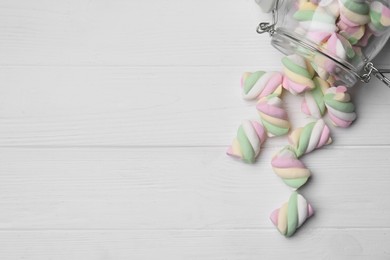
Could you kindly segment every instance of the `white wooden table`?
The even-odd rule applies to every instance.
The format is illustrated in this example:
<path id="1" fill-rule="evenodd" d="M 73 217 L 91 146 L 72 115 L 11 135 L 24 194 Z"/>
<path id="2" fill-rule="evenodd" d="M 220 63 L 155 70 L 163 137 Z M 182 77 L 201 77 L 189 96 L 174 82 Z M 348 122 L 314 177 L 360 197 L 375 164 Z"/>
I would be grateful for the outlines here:
<path id="1" fill-rule="evenodd" d="M 0 259 L 282 259 L 390 259 L 390 91 L 375 80 L 366 87 L 356 87 L 353 92 L 359 118 L 350 129 L 333 129 L 334 144 L 304 157 L 304 161 L 313 173 L 312 179 L 301 191 L 314 206 L 316 213 L 290 240 L 282 237 L 268 219 L 270 212 L 288 199 L 290 191 L 272 171 L 270 165 L 271 156 L 287 142 L 285 138 L 269 139 L 256 165 L 247 165 L 231 159 L 224 154 L 243 118 L 258 118 L 253 103 L 244 102 L 240 96 L 239 82 L 242 71 L 280 69 L 280 55 L 269 43 L 269 36 L 258 36 L 254 30 L 258 22 L 268 18 L 261 14 L 253 0 L 238 1 L 230 0 L 199 1 L 179 0 L 149 1 L 109 0 L 0 0 Z M 289 98 L 286 105 L 295 127 L 310 121 L 299 112 L 300 98 Z M 390 65 L 390 45 L 387 45 L 377 63 Z"/>

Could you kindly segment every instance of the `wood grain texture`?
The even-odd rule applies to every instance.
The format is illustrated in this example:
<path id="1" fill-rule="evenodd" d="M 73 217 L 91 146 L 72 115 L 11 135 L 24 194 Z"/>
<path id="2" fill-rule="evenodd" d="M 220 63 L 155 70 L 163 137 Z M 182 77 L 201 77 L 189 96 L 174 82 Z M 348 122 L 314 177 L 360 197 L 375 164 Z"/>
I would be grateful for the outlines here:
<path id="1" fill-rule="evenodd" d="M 129 259 L 129 255 L 134 259 L 148 260 L 153 259 L 172 259 L 176 260 L 187 259 L 234 259 L 247 260 L 263 258 L 268 259 L 278 259 L 282 258 L 297 259 L 327 259 L 331 260 L 358 259 L 375 259 L 382 260 L 389 259 L 390 253 L 387 242 L 390 234 L 390 229 L 315 229 L 305 230 L 305 234 L 297 233 L 294 239 L 286 239 L 272 230 L 209 230 L 201 231 L 197 230 L 183 231 L 172 230 L 138 231 L 130 230 L 116 231 L 96 230 L 98 231 L 55 230 L 31 232 L 27 231 L 0 232 L 0 254 L 11 260 L 24 258 L 33 260 L 60 259 Z M 12 250 L 22 242 L 23 248 L 16 251 Z"/>
<path id="2" fill-rule="evenodd" d="M 0 89 L 0 146 L 46 146 L 50 145 L 71 146 L 187 146 L 227 146 L 231 141 L 241 120 L 248 118 L 258 119 L 255 103 L 242 101 L 239 83 L 243 68 L 212 67 L 204 68 L 162 68 L 158 67 L 146 68 L 83 68 L 54 67 L 24 68 L 0 68 L 0 75 L 10 86 Z M 390 125 L 390 118 L 380 111 L 390 110 L 390 91 L 384 86 L 373 84 L 367 87 L 354 89 L 359 119 L 350 129 L 334 129 L 335 145 L 390 145 L 390 137 L 386 126 Z M 300 112 L 301 97 L 286 96 L 286 108 L 292 121 L 295 126 L 302 126 L 311 119 Z M 285 141 L 280 139 L 269 141 L 266 145 L 281 146 Z M 250 71 L 256 67 L 248 67 Z"/>
<path id="3" fill-rule="evenodd" d="M 75 149 L 9 149 L 0 149 L 1 166 L 0 191 L 0 209 L 0 228 L 8 230 L 13 229 L 140 229 L 208 229 L 261 228 L 270 227 L 269 214 L 272 210 L 287 201 L 290 191 L 273 172 L 270 165 L 270 158 L 277 149 L 265 149 L 256 165 L 245 165 L 226 156 L 221 148 L 203 148 L 193 148 Z M 307 227 L 390 227 L 390 203 L 382 199 L 390 197 L 390 180 L 383 177 L 384 173 L 373 169 L 390 169 L 390 148 L 378 147 L 369 148 L 363 147 L 336 148 L 331 146 L 305 157 L 304 161 L 313 172 L 312 180 L 301 191 L 313 205 L 317 214 Z M 367 153 L 376 159 L 374 167 L 367 158 Z"/>
<path id="4" fill-rule="evenodd" d="M 225 155 L 226 148 L 230 143 L 242 119 L 259 118 L 253 104 L 241 100 L 239 85 L 242 71 L 279 70 L 281 55 L 269 43 L 269 36 L 255 34 L 256 24 L 270 18 L 260 12 L 253 0 L 236 1 L 232 0 L 199 1 L 179 0 L 141 1 L 111 0 L 0 0 L 0 259 L 226 259 L 389 259 L 390 198 L 390 144 L 389 127 L 390 91 L 375 79 L 365 87 L 357 86 L 351 90 L 359 118 L 350 129 L 332 129 L 333 144 L 304 157 L 303 162 L 314 172 L 311 180 L 301 191 L 313 205 L 316 213 L 290 240 L 281 236 L 268 219 L 269 213 L 287 200 L 291 192 L 271 170 L 270 162 L 272 155 L 287 143 L 286 138 L 274 138 L 267 141 L 257 163 L 253 165 L 244 164 Z M 301 97 L 286 96 L 286 108 L 295 128 L 311 120 L 299 112 Z M 390 43 L 375 61 L 381 67 L 389 67 Z"/>
<path id="5" fill-rule="evenodd" d="M 114 0 L 72 0 L 58 1 L 38 0 L 31 2 L 23 0 L 2 0 L 0 7 L 0 23 L 2 27 L 0 34 L 0 65 L 76 65 L 105 66 L 109 65 L 156 66 L 227 66 L 244 66 L 253 65 L 278 66 L 280 54 L 269 44 L 270 38 L 266 35 L 259 35 L 254 32 L 259 22 L 271 19 L 262 13 L 252 0 L 238 1 L 233 0 L 197 2 L 190 0 L 138 1 Z M 378 64 L 387 64 L 390 53 L 387 48 Z"/>
<path id="6" fill-rule="evenodd" d="M 238 4 L 233 0 L 196 3 L 190 0 L 170 0 L 149 2 L 145 1 L 108 0 L 102 1 L 78 0 L 54 1 L 40 0 L 32 2 L 24 1 L 3 0 L 0 9 L 0 22 L 4 27 L 0 34 L 2 41 L 0 48 L 2 56 L 0 64 L 13 65 L 130 65 L 140 66 L 161 65 L 199 66 L 208 65 L 226 65 L 259 64 L 252 54 L 257 51 L 263 54 L 274 49 L 268 44 L 259 45 L 262 40 L 270 41 L 268 37 L 259 37 L 255 32 L 258 11 L 254 2 L 247 0 Z M 279 63 L 271 57 L 264 55 L 265 61 L 275 64 Z"/>

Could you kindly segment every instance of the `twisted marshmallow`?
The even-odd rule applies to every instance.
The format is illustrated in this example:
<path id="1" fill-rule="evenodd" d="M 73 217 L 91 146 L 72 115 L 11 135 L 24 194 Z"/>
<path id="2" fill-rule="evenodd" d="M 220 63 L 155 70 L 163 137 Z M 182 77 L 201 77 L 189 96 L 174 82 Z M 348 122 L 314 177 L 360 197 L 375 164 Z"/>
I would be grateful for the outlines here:
<path id="1" fill-rule="evenodd" d="M 341 35 L 349 41 L 352 45 L 356 45 L 363 36 L 364 36 L 365 32 L 365 25 L 360 25 L 352 27 L 351 27 L 347 25 L 341 21 L 339 21 L 337 25 L 340 30 L 340 35 Z"/>
<path id="2" fill-rule="evenodd" d="M 329 83 L 326 81 L 317 76 L 314 79 L 315 86 L 316 86 L 313 90 L 305 92 L 305 95 L 302 104 L 301 108 L 302 112 L 303 112 L 308 115 L 318 119 L 322 117 L 324 114 L 326 110 L 324 99 L 324 96 L 326 91 L 329 87 Z"/>
<path id="3" fill-rule="evenodd" d="M 287 237 L 292 236 L 301 225 L 310 217 L 314 214 L 312 206 L 308 203 L 304 197 L 296 192 L 293 192 L 290 197 L 288 203 L 284 203 L 281 208 L 277 209 L 271 213 L 270 218 L 272 222 L 277 228 L 281 234 Z"/>
<path id="4" fill-rule="evenodd" d="M 348 58 L 352 58 L 355 54 L 353 49 L 349 41 L 341 35 L 337 33 L 333 33 L 329 38 L 324 48 L 327 50 L 337 58 L 342 59 L 340 60 L 345 60 Z"/>
<path id="5" fill-rule="evenodd" d="M 308 123 L 303 127 L 295 129 L 289 136 L 289 141 L 291 145 L 295 150 L 296 155 L 298 158 L 305 154 L 306 154 L 325 145 L 329 144 L 333 141 L 330 136 L 330 129 L 321 118 L 315 122 Z"/>
<path id="6" fill-rule="evenodd" d="M 337 33 L 333 33 L 329 38 L 324 47 L 331 55 L 332 56 L 341 60 L 347 60 L 347 58 L 353 58 L 355 54 L 355 53 L 350 42 L 341 35 Z M 331 74 L 333 73 L 337 65 L 333 60 L 328 59 L 323 56 L 320 56 L 319 65 L 317 65 L 321 67 Z"/>
<path id="7" fill-rule="evenodd" d="M 260 152 L 261 146 L 263 142 L 264 142 L 266 138 L 266 134 L 262 125 L 256 121 L 244 120 L 238 129 L 236 138 L 233 141 L 232 145 L 228 148 L 227 153 L 228 155 L 233 156 L 239 158 L 248 163 L 254 163 L 256 158 Z"/>
<path id="8" fill-rule="evenodd" d="M 346 24 L 351 27 L 367 24 L 370 20 L 369 13 L 369 8 L 368 4 L 364 1 L 360 0 L 339 0 L 340 6 L 340 20 L 344 22 Z"/>
<path id="9" fill-rule="evenodd" d="M 327 12 L 322 8 L 314 5 L 314 9 L 312 3 L 306 3 L 301 5 L 300 9 L 293 14 L 293 18 L 299 21 L 299 25 L 307 31 L 316 32 L 321 32 L 325 34 L 329 35 L 337 30 L 336 21 L 337 17 L 334 16 Z"/>
<path id="10" fill-rule="evenodd" d="M 259 100 L 259 101 L 256 107 L 260 115 L 261 121 L 265 128 L 267 132 L 268 136 L 272 137 L 273 136 L 279 136 L 287 134 L 289 130 L 290 126 L 288 119 L 287 113 L 282 106 L 282 102 L 280 98 L 275 95 L 277 94 L 272 94 Z"/>
<path id="11" fill-rule="evenodd" d="M 310 171 L 297 157 L 293 148 L 289 146 L 286 146 L 274 156 L 271 162 L 272 167 L 275 173 L 289 186 L 295 189 L 299 188 L 306 183 L 310 175 Z"/>
<path id="12" fill-rule="evenodd" d="M 347 92 L 347 88 L 344 86 L 339 86 L 337 87 L 332 87 L 327 90 L 324 98 L 325 104 L 327 108 L 329 117 L 335 126 L 343 127 L 344 128 L 349 126 L 356 118 L 356 113 L 354 112 L 355 108 L 353 104 L 350 100 L 350 96 Z"/>
<path id="13" fill-rule="evenodd" d="M 275 93 L 279 96 L 282 91 L 282 85 L 283 75 L 279 72 L 271 72 L 257 71 L 252 73 L 248 72 L 244 73 L 241 79 L 241 86 L 243 91 L 242 94 L 244 99 L 249 100 L 261 98 L 268 95 Z"/>
<path id="14" fill-rule="evenodd" d="M 285 75 L 283 82 L 283 87 L 295 95 L 303 92 L 310 89 L 314 89 L 315 85 L 312 79 L 315 73 L 312 67 L 307 63 L 305 59 L 300 56 L 295 54 L 282 58 L 283 68 Z"/>
<path id="15" fill-rule="evenodd" d="M 389 28 L 390 24 L 390 8 L 381 2 L 379 1 L 373 1 L 370 5 L 370 12 L 369 12 L 371 20 L 368 26 L 370 28 L 374 35 L 379 36 L 381 35 Z"/>

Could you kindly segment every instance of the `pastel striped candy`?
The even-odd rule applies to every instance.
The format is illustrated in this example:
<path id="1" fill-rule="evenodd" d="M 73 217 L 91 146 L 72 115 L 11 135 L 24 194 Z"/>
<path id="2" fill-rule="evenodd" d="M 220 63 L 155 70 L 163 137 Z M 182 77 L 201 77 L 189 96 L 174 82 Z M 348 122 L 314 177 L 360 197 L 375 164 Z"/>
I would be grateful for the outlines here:
<path id="1" fill-rule="evenodd" d="M 234 138 L 232 145 L 228 148 L 227 153 L 228 155 L 239 158 L 248 163 L 254 163 L 257 156 L 259 155 L 261 147 L 266 138 L 266 134 L 264 129 L 262 125 L 258 122 L 249 120 L 244 120 L 238 129 L 236 138 Z"/>
<path id="2" fill-rule="evenodd" d="M 293 147 L 287 146 L 279 151 L 273 158 L 271 162 L 272 167 L 276 175 L 278 175 L 284 182 L 286 184 L 294 189 L 298 189 L 305 184 L 310 176 L 310 170 L 298 159 L 296 155 Z"/>
<path id="3" fill-rule="evenodd" d="M 282 106 L 282 102 L 280 98 L 276 94 L 272 94 L 259 100 L 259 101 L 256 107 L 260 115 L 261 121 L 265 128 L 267 133 L 269 137 L 275 136 L 279 136 L 287 134 L 289 130 L 290 126 L 288 119 L 287 113 Z"/>
<path id="4" fill-rule="evenodd" d="M 328 33 L 329 35 L 337 30 L 336 21 L 337 17 L 334 16 L 327 12 L 323 8 L 317 7 L 315 9 L 311 8 L 305 8 L 305 3 L 302 7 L 293 14 L 293 18 L 298 21 L 299 21 L 299 25 L 307 31 L 324 32 Z M 307 3 L 310 4 L 312 3 Z"/>
<path id="5" fill-rule="evenodd" d="M 316 87 L 313 90 L 305 92 L 304 98 L 301 107 L 302 112 L 308 115 L 318 119 L 322 117 L 325 113 L 326 112 L 326 108 L 324 100 L 324 96 L 327 89 L 330 87 L 328 82 L 324 80 L 317 76 L 315 77 L 314 78 L 314 82 Z"/>
<path id="6" fill-rule="evenodd" d="M 283 82 L 283 87 L 294 95 L 299 94 L 307 90 L 314 89 L 315 86 L 313 81 L 314 71 L 310 64 L 302 57 L 296 54 L 291 54 L 293 55 L 286 56 L 282 59 L 283 69 L 285 76 Z"/>
<path id="7" fill-rule="evenodd" d="M 349 41 L 340 34 L 336 33 L 333 33 L 329 38 L 324 48 L 336 57 L 342 60 L 346 60 L 348 58 L 352 58 L 355 54 L 353 49 L 352 46 Z"/>
<path id="8" fill-rule="evenodd" d="M 383 34 L 389 27 L 390 25 L 390 8 L 381 2 L 379 1 L 372 1 L 370 5 L 370 12 L 369 12 L 371 20 L 369 24 L 368 25 L 374 35 L 379 36 Z"/>
<path id="9" fill-rule="evenodd" d="M 326 107 L 327 107 L 329 117 L 334 125 L 340 127 L 344 128 L 350 126 L 351 124 L 356 118 L 355 108 L 353 104 L 350 99 L 350 96 L 347 92 L 347 88 L 344 86 L 340 86 L 336 87 L 332 87 L 328 89 L 324 97 Z"/>
<path id="10" fill-rule="evenodd" d="M 347 25 L 343 22 L 340 20 L 337 24 L 338 28 L 340 29 L 339 34 L 341 35 L 349 41 L 352 45 L 356 45 L 363 36 L 364 36 L 365 32 L 365 25 L 360 25 L 352 27 Z"/>
<path id="11" fill-rule="evenodd" d="M 279 209 L 277 209 L 271 213 L 270 219 L 277 228 L 282 235 L 289 237 L 293 235 L 299 227 L 301 227 L 304 222 L 314 214 L 314 210 L 304 197 L 296 192 L 293 192 L 290 197 L 288 202 L 283 204 Z"/>
<path id="12" fill-rule="evenodd" d="M 340 19 L 346 24 L 351 27 L 361 25 L 367 24 L 370 20 L 369 13 L 369 6 L 365 1 L 359 0 L 339 0 L 340 6 Z"/>
<path id="13" fill-rule="evenodd" d="M 332 56 L 337 59 L 344 61 L 348 59 L 352 59 L 354 57 L 355 53 L 350 42 L 341 35 L 337 33 L 333 33 L 329 38 L 327 42 L 323 46 L 326 51 Z M 324 59 L 325 63 L 320 65 L 325 69 L 325 70 L 331 74 L 333 73 L 337 65 L 333 60 L 329 59 Z"/>
<path id="14" fill-rule="evenodd" d="M 249 100 L 258 99 L 271 94 L 276 93 L 279 97 L 282 92 L 282 87 L 283 75 L 279 72 L 273 72 L 257 71 L 255 72 L 245 72 L 241 79 L 242 95 L 245 100 Z"/>
<path id="15" fill-rule="evenodd" d="M 289 136 L 289 141 L 291 145 L 295 149 L 295 153 L 298 158 L 305 154 L 306 154 L 325 145 L 329 144 L 333 141 L 330 136 L 330 130 L 329 128 L 322 119 L 307 124 L 303 127 L 295 129 Z"/>

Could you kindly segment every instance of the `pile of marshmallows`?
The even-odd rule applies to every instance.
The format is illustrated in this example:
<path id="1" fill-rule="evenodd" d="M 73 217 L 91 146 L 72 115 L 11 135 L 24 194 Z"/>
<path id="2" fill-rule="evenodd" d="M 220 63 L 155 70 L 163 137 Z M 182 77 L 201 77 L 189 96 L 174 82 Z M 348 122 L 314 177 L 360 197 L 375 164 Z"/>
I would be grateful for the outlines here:
<path id="1" fill-rule="evenodd" d="M 283 72 L 268 72 L 260 71 L 243 74 L 241 83 L 243 98 L 247 100 L 257 100 L 256 108 L 260 116 L 260 121 L 248 120 L 243 121 L 239 128 L 231 146 L 227 150 L 228 155 L 239 158 L 246 163 L 254 163 L 260 152 L 262 145 L 268 137 L 285 135 L 289 133 L 289 144 L 274 155 L 271 162 L 274 171 L 293 191 L 287 203 L 272 212 L 270 218 L 281 234 L 290 237 L 313 213 L 313 209 L 303 196 L 297 193 L 298 189 L 306 183 L 311 174 L 309 169 L 299 159 L 306 154 L 331 143 L 330 130 L 322 118 L 327 113 L 329 120 L 337 127 L 348 127 L 356 118 L 355 109 L 345 86 L 337 86 L 333 73 L 334 67 L 321 64 L 317 61 L 311 62 L 296 54 L 282 58 Z M 298 7 L 293 17 L 301 24 L 297 31 L 306 30 L 306 35 L 313 41 L 321 45 L 333 55 L 344 60 L 354 57 L 358 50 L 366 46 L 371 37 L 381 35 L 390 25 L 390 9 L 378 1 L 373 1 L 369 4 L 362 0 L 336 0 L 332 1 L 298 0 L 296 4 Z M 301 107 L 301 111 L 315 120 L 302 127 L 290 131 L 290 125 L 286 111 L 283 107 L 282 96 L 283 92 L 288 92 L 294 95 L 304 94 L 304 98 Z M 328 6 L 323 12 L 323 16 L 312 13 L 320 11 L 325 1 Z M 333 17 L 332 19 L 324 18 L 326 16 Z M 322 25 L 326 21 L 328 26 Z"/>

